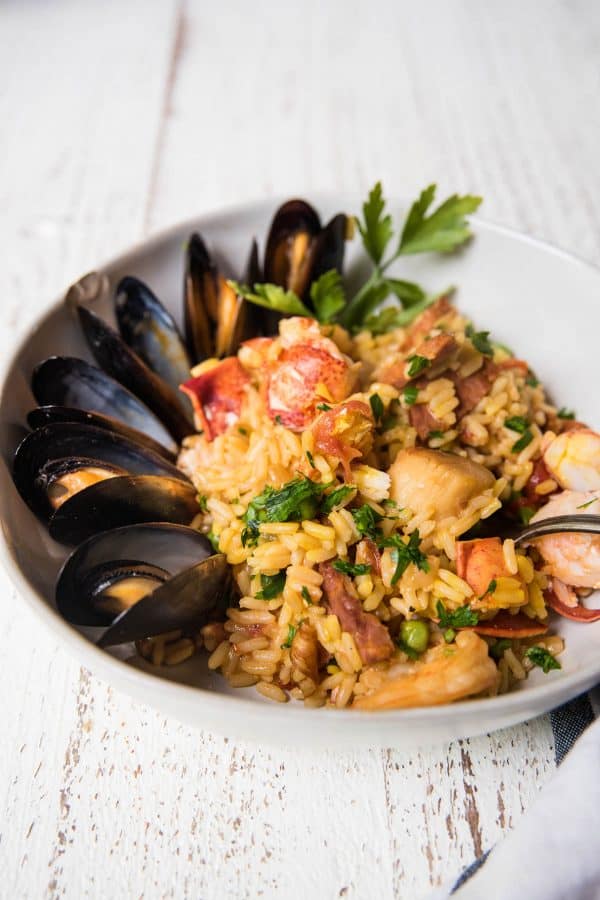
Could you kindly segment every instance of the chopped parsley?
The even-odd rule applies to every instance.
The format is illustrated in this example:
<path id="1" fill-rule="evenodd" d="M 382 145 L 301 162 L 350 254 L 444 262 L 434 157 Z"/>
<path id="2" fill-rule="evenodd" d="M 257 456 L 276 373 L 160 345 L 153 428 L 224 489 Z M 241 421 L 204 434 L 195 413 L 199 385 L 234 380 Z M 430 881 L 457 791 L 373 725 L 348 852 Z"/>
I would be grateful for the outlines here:
<path id="1" fill-rule="evenodd" d="M 478 599 L 480 600 L 489 594 L 493 593 L 496 589 L 497 583 L 495 579 L 492 579 L 489 584 L 487 588 L 484 592 Z"/>
<path id="2" fill-rule="evenodd" d="M 482 354 L 489 357 L 493 357 L 493 348 L 489 340 L 489 331 L 475 332 L 472 325 L 468 325 L 465 330 L 466 335 L 471 341 L 476 350 Z"/>
<path id="3" fill-rule="evenodd" d="M 255 544 L 258 538 L 260 524 L 268 522 L 277 522 L 300 521 L 314 518 L 317 512 L 320 498 L 326 485 L 318 484 L 305 476 L 299 476 L 278 489 L 268 486 L 251 501 L 243 517 L 246 527 L 242 532 L 241 538 L 243 546 Z"/>
<path id="4" fill-rule="evenodd" d="M 332 409 L 332 407 L 326 403 L 324 401 L 323 403 L 319 403 L 316 408 L 321 411 L 328 411 Z"/>
<path id="5" fill-rule="evenodd" d="M 207 512 L 207 496 L 203 494 L 198 494 L 196 498 L 199 507 L 202 512 Z"/>
<path id="6" fill-rule="evenodd" d="M 479 620 L 478 614 L 468 606 L 460 607 L 453 611 L 448 611 L 444 606 L 441 600 L 438 600 L 436 607 L 439 620 L 439 626 L 443 629 L 452 629 L 475 626 Z"/>
<path id="7" fill-rule="evenodd" d="M 433 430 L 431 431 L 430 431 L 427 438 L 428 440 L 437 439 L 442 439 L 444 436 L 444 432 L 440 430 Z"/>
<path id="8" fill-rule="evenodd" d="M 380 420 L 384 412 L 384 405 L 379 394 L 376 393 L 371 396 L 369 400 L 374 419 L 376 421 Z"/>
<path id="9" fill-rule="evenodd" d="M 313 602 L 309 591 L 307 587 L 308 586 L 303 586 L 301 590 L 301 595 L 305 602 L 309 605 L 313 605 Z"/>
<path id="10" fill-rule="evenodd" d="M 418 651 L 411 647 L 404 641 L 401 638 L 396 641 L 396 646 L 412 660 L 415 660 L 419 658 L 420 654 Z"/>
<path id="11" fill-rule="evenodd" d="M 368 574 L 371 568 L 370 564 L 351 564 L 350 562 L 339 559 L 332 564 L 334 569 L 346 575 L 353 576 L 358 576 Z"/>
<path id="12" fill-rule="evenodd" d="M 425 357 L 416 354 L 408 357 L 407 361 L 409 364 L 407 375 L 412 378 L 418 375 L 423 371 L 430 366 L 430 361 Z"/>
<path id="13" fill-rule="evenodd" d="M 282 593 L 285 584 L 286 576 L 284 569 L 272 576 L 260 574 L 261 586 L 261 590 L 256 594 L 256 598 L 264 600 L 269 600 L 274 599 Z"/>
<path id="14" fill-rule="evenodd" d="M 546 675 L 551 669 L 561 669 L 561 665 L 547 649 L 539 646 L 532 646 L 525 652 L 525 656 L 536 666 L 540 667 Z"/>
<path id="15" fill-rule="evenodd" d="M 416 401 L 418 396 L 418 388 L 413 385 L 407 385 L 404 389 L 403 394 L 403 398 L 405 403 L 409 406 L 413 405 Z"/>
<path id="16" fill-rule="evenodd" d="M 211 529 L 206 535 L 206 536 L 214 550 L 217 552 L 219 551 L 219 538 Z"/>
<path id="17" fill-rule="evenodd" d="M 576 507 L 578 509 L 585 509 L 587 508 L 597 501 L 599 499 L 596 497 Z"/>
<path id="18" fill-rule="evenodd" d="M 529 422 L 525 417 L 519 416 L 513 416 L 506 419 L 504 423 L 505 427 L 520 434 L 525 433 L 529 426 Z"/>
<path id="19" fill-rule="evenodd" d="M 519 453 L 523 450 L 530 444 L 533 439 L 533 434 L 529 428 L 526 428 L 522 435 L 513 445 L 511 449 L 513 453 Z"/>
<path id="20" fill-rule="evenodd" d="M 308 460 L 308 461 L 313 469 L 315 468 L 314 458 L 311 452 L 307 450 L 306 452 L 306 456 Z"/>
<path id="21" fill-rule="evenodd" d="M 412 564 L 416 565 L 418 569 L 425 572 L 429 572 L 429 564 L 426 557 L 420 550 L 420 538 L 418 529 L 411 534 L 407 543 L 405 543 L 402 535 L 396 534 L 382 540 L 379 545 L 381 547 L 392 547 L 392 559 L 396 566 L 394 574 L 391 580 L 391 584 L 396 584 L 409 565 Z"/>
<path id="22" fill-rule="evenodd" d="M 356 492 L 356 487 L 353 485 L 343 485 L 331 491 L 329 494 L 324 495 L 321 504 L 320 511 L 322 515 L 327 515 L 338 506 L 339 506 L 351 495 Z"/>
<path id="23" fill-rule="evenodd" d="M 276 415 L 275 418 L 275 423 L 278 425 L 283 425 L 283 421 L 282 420 L 281 415 Z"/>
<path id="24" fill-rule="evenodd" d="M 281 644 L 281 649 L 287 649 L 291 647 L 292 643 L 297 631 L 297 627 L 290 624 L 288 627 L 288 633 L 285 642 Z"/>
<path id="25" fill-rule="evenodd" d="M 355 522 L 356 528 L 360 535 L 368 538 L 374 541 L 378 541 L 381 537 L 381 532 L 377 526 L 383 517 L 367 504 L 363 506 L 350 510 Z"/>
<path id="26" fill-rule="evenodd" d="M 538 386 L 540 382 L 533 372 L 529 370 L 527 375 L 525 381 L 527 385 L 534 388 Z"/>
<path id="27" fill-rule="evenodd" d="M 497 639 L 495 643 L 491 646 L 489 652 L 492 657 L 497 660 L 501 659 L 505 651 L 511 647 L 511 640 L 507 638 L 503 638 L 501 639 Z"/>
<path id="28" fill-rule="evenodd" d="M 247 429 L 241 426 L 238 426 L 238 431 L 241 435 L 246 436 L 248 435 L 248 433 Z"/>
<path id="29" fill-rule="evenodd" d="M 566 419 L 573 420 L 575 419 L 575 412 L 563 407 L 557 412 L 557 416 L 562 419 Z"/>
<path id="30" fill-rule="evenodd" d="M 524 525 L 528 525 L 531 519 L 535 513 L 535 509 L 531 507 L 527 506 L 523 506 L 519 508 L 519 515 L 521 520 Z"/>

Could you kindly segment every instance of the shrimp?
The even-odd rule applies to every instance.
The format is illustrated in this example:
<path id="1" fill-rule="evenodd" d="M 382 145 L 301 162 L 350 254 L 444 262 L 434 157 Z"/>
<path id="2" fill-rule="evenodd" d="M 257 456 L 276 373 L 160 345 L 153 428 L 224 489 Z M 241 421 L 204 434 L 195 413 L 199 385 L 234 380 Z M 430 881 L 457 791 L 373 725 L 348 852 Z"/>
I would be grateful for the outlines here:
<path id="1" fill-rule="evenodd" d="M 537 538 L 532 542 L 543 558 L 549 573 L 567 585 L 586 588 L 600 588 L 600 535 L 571 533 L 564 533 Z M 566 490 L 552 497 L 531 519 L 532 524 L 554 516 L 591 513 L 600 512 L 600 489 L 592 491 L 582 492 Z"/>
<path id="2" fill-rule="evenodd" d="M 359 709 L 370 710 L 439 705 L 484 692 L 496 684 L 497 670 L 493 661 L 489 656 L 487 643 L 474 632 L 463 631 L 457 635 L 455 645 L 449 646 L 442 644 L 430 652 L 429 659 L 409 672 L 395 672 L 393 665 L 374 691 L 355 700 L 353 706 Z"/>
<path id="3" fill-rule="evenodd" d="M 544 462 L 551 475 L 563 489 L 574 491 L 592 491 L 600 489 L 600 435 L 586 428 L 576 430 L 566 431 L 557 436 L 550 433 L 545 436 L 543 450 Z"/>

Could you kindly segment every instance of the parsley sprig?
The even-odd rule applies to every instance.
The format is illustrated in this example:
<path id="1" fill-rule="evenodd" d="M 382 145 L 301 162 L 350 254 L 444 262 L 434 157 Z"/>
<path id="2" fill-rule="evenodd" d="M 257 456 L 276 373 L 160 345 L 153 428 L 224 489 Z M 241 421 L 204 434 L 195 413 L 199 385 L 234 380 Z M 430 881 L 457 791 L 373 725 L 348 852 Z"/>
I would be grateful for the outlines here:
<path id="1" fill-rule="evenodd" d="M 533 664 L 535 666 L 540 667 L 546 675 L 551 669 L 561 669 L 561 664 L 547 649 L 540 646 L 533 646 L 526 650 L 525 655 Z"/>
<path id="2" fill-rule="evenodd" d="M 364 247 L 373 265 L 371 275 L 356 294 L 345 306 L 340 316 L 341 323 L 348 328 L 369 327 L 368 318 L 383 301 L 392 296 L 396 302 L 390 307 L 396 314 L 410 313 L 403 324 L 407 324 L 431 302 L 423 288 L 415 283 L 389 277 L 387 273 L 391 265 L 402 256 L 425 252 L 450 252 L 464 244 L 472 236 L 466 217 L 477 210 L 481 202 L 481 197 L 452 195 L 435 209 L 431 209 L 435 198 L 436 184 L 429 185 L 412 205 L 401 229 L 395 248 L 386 256 L 394 235 L 394 228 L 391 216 L 387 211 L 381 183 L 377 182 L 363 205 L 362 218 L 358 218 L 358 226 Z M 399 324 L 397 317 L 385 309 L 379 314 L 386 317 L 386 330 Z M 381 329 L 381 321 L 372 324 Z"/>
<path id="3" fill-rule="evenodd" d="M 453 611 L 448 611 L 444 606 L 441 600 L 437 600 L 436 609 L 439 620 L 439 625 L 441 629 L 453 629 L 467 627 L 471 627 L 477 624 L 479 620 L 478 614 L 468 606 L 459 607 Z"/>
<path id="4" fill-rule="evenodd" d="M 417 566 L 421 571 L 429 572 L 429 564 L 426 556 L 420 551 L 420 537 L 418 529 L 410 534 L 407 544 L 404 540 L 402 536 L 398 534 L 394 534 L 380 541 L 379 547 L 392 547 L 392 560 L 396 566 L 394 574 L 391 580 L 391 584 L 396 584 L 411 563 Z"/>

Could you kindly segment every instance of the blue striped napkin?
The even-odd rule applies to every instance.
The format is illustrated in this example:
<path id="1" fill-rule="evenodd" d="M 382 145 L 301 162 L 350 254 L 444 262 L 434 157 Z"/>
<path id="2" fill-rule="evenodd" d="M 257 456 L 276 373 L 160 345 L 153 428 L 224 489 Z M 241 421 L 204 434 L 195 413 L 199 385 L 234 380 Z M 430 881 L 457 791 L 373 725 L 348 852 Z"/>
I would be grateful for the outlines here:
<path id="1" fill-rule="evenodd" d="M 550 717 L 554 738 L 557 772 L 519 823 L 500 843 L 477 859 L 455 880 L 433 892 L 429 900 L 482 900 L 507 900 L 524 891 L 528 900 L 592 900 L 600 897 L 600 738 L 600 687 L 580 696 L 552 712 Z"/>

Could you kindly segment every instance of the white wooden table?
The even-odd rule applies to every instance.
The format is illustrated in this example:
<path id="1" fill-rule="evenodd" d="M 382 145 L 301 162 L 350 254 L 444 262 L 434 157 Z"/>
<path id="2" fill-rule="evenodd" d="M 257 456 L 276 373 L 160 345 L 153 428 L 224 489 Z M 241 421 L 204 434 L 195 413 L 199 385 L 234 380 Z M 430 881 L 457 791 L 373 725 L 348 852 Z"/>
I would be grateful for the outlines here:
<path id="1" fill-rule="evenodd" d="M 180 0 L 57 0 L 47 3 L 15 0 L 0 6 L 0 316 L 3 353 L 67 284 L 108 256 L 181 218 L 254 198 L 331 189 L 365 190 L 379 177 L 390 194 L 410 195 L 434 179 L 443 191 L 470 189 L 485 194 L 484 215 L 557 243 L 592 260 L 600 255 L 600 96 L 600 5 L 594 0 L 547 2 L 464 0 L 432 2 L 222 0 L 212 4 Z M 300 753 L 266 750 L 192 730 L 131 701 L 82 670 L 24 608 L 5 576 L 1 574 L 0 633 L 0 897 L 145 897 L 418 898 L 483 852 L 517 821 L 554 769 L 552 736 L 547 717 L 489 736 L 423 752 Z"/>

